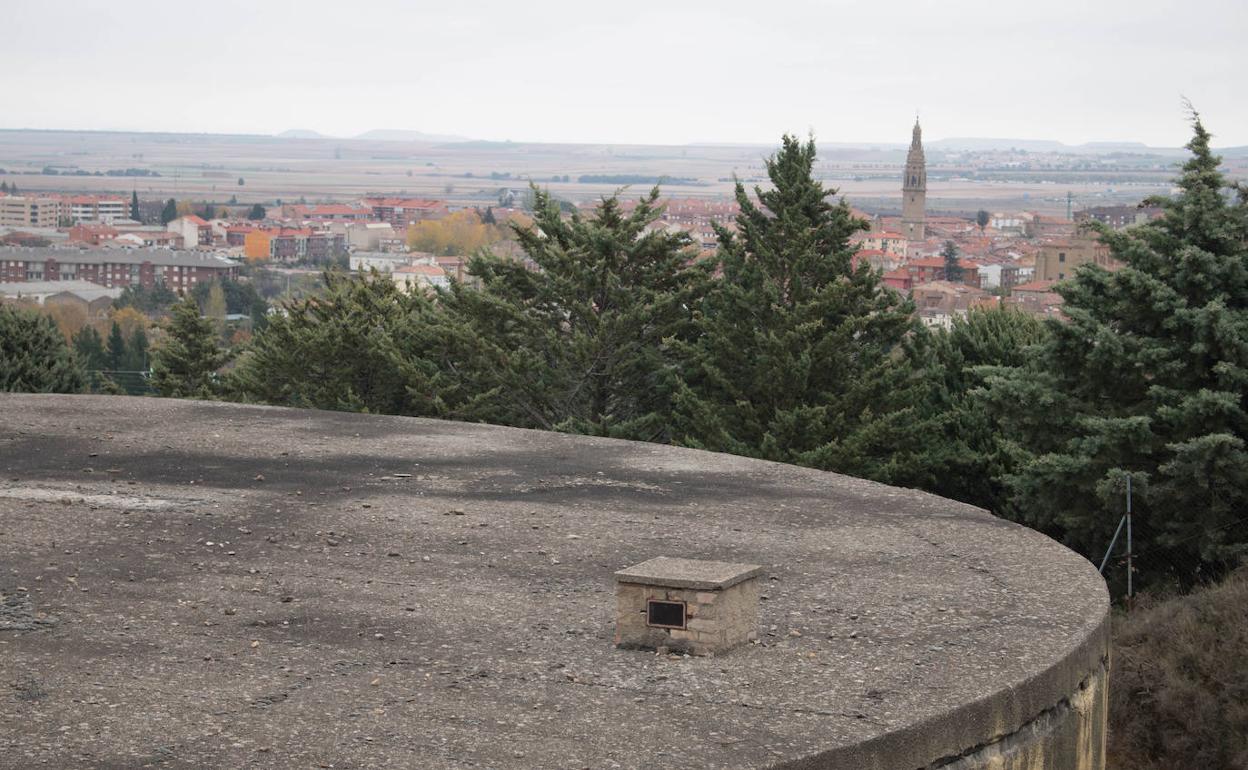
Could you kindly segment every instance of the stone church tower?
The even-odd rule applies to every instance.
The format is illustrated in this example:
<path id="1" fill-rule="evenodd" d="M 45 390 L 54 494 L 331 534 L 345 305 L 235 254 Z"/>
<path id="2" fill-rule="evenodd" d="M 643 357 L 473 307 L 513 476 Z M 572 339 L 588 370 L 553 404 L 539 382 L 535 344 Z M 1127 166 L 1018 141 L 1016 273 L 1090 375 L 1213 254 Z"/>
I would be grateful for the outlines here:
<path id="1" fill-rule="evenodd" d="M 902 234 L 908 241 L 920 241 L 925 239 L 926 164 L 922 143 L 920 126 L 917 117 L 906 162 L 903 183 Z"/>

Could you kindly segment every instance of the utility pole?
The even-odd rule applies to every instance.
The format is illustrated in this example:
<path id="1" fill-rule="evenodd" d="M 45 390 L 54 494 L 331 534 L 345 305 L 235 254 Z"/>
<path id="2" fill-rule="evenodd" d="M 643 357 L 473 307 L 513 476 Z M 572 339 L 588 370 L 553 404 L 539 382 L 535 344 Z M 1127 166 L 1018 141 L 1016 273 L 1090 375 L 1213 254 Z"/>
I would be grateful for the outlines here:
<path id="1" fill-rule="evenodd" d="M 1133 564 L 1132 519 L 1132 492 L 1131 475 L 1128 473 L 1126 487 L 1126 526 L 1127 548 L 1127 605 L 1130 610 L 1133 596 Z"/>

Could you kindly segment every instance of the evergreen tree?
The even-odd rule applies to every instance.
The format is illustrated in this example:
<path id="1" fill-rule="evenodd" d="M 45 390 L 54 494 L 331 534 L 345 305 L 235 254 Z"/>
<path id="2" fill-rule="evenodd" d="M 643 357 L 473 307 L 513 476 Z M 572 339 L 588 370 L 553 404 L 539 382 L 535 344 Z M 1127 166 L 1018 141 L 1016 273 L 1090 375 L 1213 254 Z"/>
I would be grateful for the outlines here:
<path id="1" fill-rule="evenodd" d="M 989 223 L 991 219 L 991 216 L 989 212 L 985 210 L 978 210 L 976 216 L 976 223 L 980 230 L 982 235 L 986 227 Z"/>
<path id="2" fill-rule="evenodd" d="M 132 286 L 126 286 L 119 297 L 113 301 L 113 307 L 117 309 L 128 307 L 133 307 L 147 314 L 162 314 L 179 299 L 177 294 L 170 289 L 162 282 L 157 282 L 153 288 L 147 289 L 140 285 Z M 196 289 L 203 284 L 196 284 Z"/>
<path id="3" fill-rule="evenodd" d="M 243 400 L 302 407 L 397 414 L 437 416 L 460 416 L 456 409 L 464 398 L 456 383 L 456 362 L 447 355 L 448 330 L 444 315 L 430 297 L 420 291 L 405 293 L 389 278 L 375 274 L 346 276 L 332 271 L 324 274 L 325 290 L 313 298 L 289 303 L 258 331 L 232 373 L 229 384 L 232 394 Z"/>
<path id="4" fill-rule="evenodd" d="M 106 368 L 106 356 L 102 337 L 94 327 L 88 325 L 83 327 L 73 335 L 72 341 L 76 357 L 79 363 L 89 370 L 100 370 Z"/>
<path id="5" fill-rule="evenodd" d="M 137 195 L 137 190 L 132 190 L 132 198 L 130 206 L 130 218 L 135 221 L 141 221 L 141 215 L 139 199 Z"/>
<path id="6" fill-rule="evenodd" d="M 136 328 L 132 334 L 126 346 L 127 355 L 125 364 L 125 368 L 130 371 L 142 372 L 147 370 L 149 364 L 148 357 L 149 343 L 145 331 L 141 328 Z"/>
<path id="7" fill-rule="evenodd" d="M 0 193 L 8 193 L 8 186 L 7 182 L 0 182 Z"/>
<path id="8" fill-rule="evenodd" d="M 1012 437 L 1016 470 L 1002 477 L 1014 494 L 1013 516 L 1060 538 L 1091 558 L 1100 559 L 1124 510 L 1125 479 L 1133 481 L 1136 565 L 1145 579 L 1175 578 L 1188 583 L 1241 562 L 1248 544 L 1248 448 L 1248 227 L 1248 192 L 1240 186 L 1237 200 L 1230 200 L 1204 125 L 1194 116 L 1194 132 L 1175 198 L 1147 201 L 1165 208 L 1161 219 L 1116 233 L 1100 226 L 1100 237 L 1123 267 L 1113 273 L 1095 265 L 1084 266 L 1059 287 L 1068 323 L 1051 322 L 1051 336 L 1031 365 L 997 372 L 988 397 Z"/>
<path id="9" fill-rule="evenodd" d="M 123 369 L 127 359 L 126 345 L 122 332 L 118 323 L 113 321 L 107 342 L 105 359 L 106 369 L 114 371 Z"/>
<path id="10" fill-rule="evenodd" d="M 945 280 L 955 283 L 962 283 L 965 271 L 960 262 L 959 251 L 955 243 L 951 240 L 946 240 L 943 245 L 941 252 L 944 262 L 944 270 Z"/>
<path id="11" fill-rule="evenodd" d="M 175 199 L 171 198 L 166 201 L 160 216 L 160 220 L 162 224 L 167 224 L 179 217 L 177 203 Z"/>
<path id="12" fill-rule="evenodd" d="M 67 343 L 51 317 L 0 303 L 0 392 L 42 392 L 75 393 L 83 391 L 85 384 L 84 374 Z"/>
<path id="13" fill-rule="evenodd" d="M 900 343 L 914 328 L 911 304 L 880 283 L 879 275 L 865 264 L 854 270 L 849 236 L 868 225 L 853 217 L 846 202 L 830 203 L 833 194 L 812 177 L 816 145 L 785 135 L 781 149 L 765 164 L 774 189 L 755 188 L 756 204 L 738 181 L 735 195 L 740 208 L 736 235 L 720 227 L 716 265 L 722 273 L 697 307 L 697 340 L 681 349 L 686 360 L 678 404 L 676 441 L 688 445 L 871 476 L 887 474 L 891 453 L 906 422 L 894 412 L 904 394 L 911 392 L 910 373 L 889 364 Z"/>
<path id="14" fill-rule="evenodd" d="M 922 329 L 906 346 L 906 356 L 897 360 L 898 367 L 910 369 L 922 382 L 915 410 L 910 411 L 912 435 L 921 439 L 898 441 L 890 475 L 881 479 L 894 484 L 918 488 L 995 511 L 1004 510 L 1008 494 L 1000 478 L 1008 469 L 1009 456 L 1001 426 L 982 405 L 977 397 L 985 376 L 997 367 L 1024 366 L 1035 347 L 1047 341 L 1048 331 L 1039 319 L 1010 308 L 972 309 L 965 318 L 955 317 L 950 331 Z"/>
<path id="15" fill-rule="evenodd" d="M 202 317 L 194 300 L 188 297 L 174 306 L 165 341 L 151 353 L 152 385 L 160 395 L 168 397 L 189 398 L 211 398 L 219 392 L 217 372 L 228 360 L 230 356 L 217 345 L 219 339 L 210 320 Z"/>
<path id="16" fill-rule="evenodd" d="M 254 221 L 259 221 L 265 219 L 266 215 L 265 209 L 260 203 L 255 203 L 251 208 L 247 216 L 248 219 Z"/>
<path id="17" fill-rule="evenodd" d="M 492 225 L 496 224 L 496 219 L 492 210 L 492 206 L 488 206 L 482 218 L 482 222 L 488 225 Z"/>
<path id="18" fill-rule="evenodd" d="M 686 235 L 646 228 L 661 215 L 657 188 L 641 199 L 631 213 L 625 213 L 616 197 L 604 199 L 591 217 L 575 213 L 566 219 L 549 193 L 532 187 L 534 220 L 531 226 L 514 228 L 519 244 L 536 270 L 520 261 L 479 254 L 470 261 L 468 271 L 481 284 L 478 290 L 455 283 L 444 299 L 449 311 L 466 326 L 460 341 L 474 392 L 482 394 L 477 406 L 485 418 L 507 424 L 656 441 L 669 438 L 674 341 L 693 334 L 689 309 L 704 269 L 688 267 L 690 242 Z"/>

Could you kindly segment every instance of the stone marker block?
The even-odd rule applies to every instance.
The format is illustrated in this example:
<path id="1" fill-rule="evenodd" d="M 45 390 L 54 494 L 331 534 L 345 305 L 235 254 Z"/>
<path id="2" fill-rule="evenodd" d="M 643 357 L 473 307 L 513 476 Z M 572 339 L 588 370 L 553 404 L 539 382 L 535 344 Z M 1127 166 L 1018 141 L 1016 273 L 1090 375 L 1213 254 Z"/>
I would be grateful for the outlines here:
<path id="1" fill-rule="evenodd" d="M 615 644 L 620 648 L 649 649 L 664 648 L 701 655 L 714 655 L 756 638 L 760 588 L 758 579 L 764 569 L 759 565 L 658 557 L 617 572 L 617 618 Z"/>

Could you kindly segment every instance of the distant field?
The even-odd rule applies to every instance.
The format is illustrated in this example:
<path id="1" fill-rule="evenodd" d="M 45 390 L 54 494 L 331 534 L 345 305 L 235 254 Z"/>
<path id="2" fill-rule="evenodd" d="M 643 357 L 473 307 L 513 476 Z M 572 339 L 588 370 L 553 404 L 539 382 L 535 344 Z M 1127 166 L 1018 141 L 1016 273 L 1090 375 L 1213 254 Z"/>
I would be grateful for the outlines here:
<path id="1" fill-rule="evenodd" d="M 617 185 L 577 182 L 578 177 L 628 175 L 678 178 L 697 182 L 662 187 L 665 195 L 676 197 L 730 197 L 733 174 L 749 182 L 764 176 L 763 158 L 774 148 L 759 146 L 681 146 L 575 145 L 469 142 L 448 144 L 246 136 L 30 131 L 0 131 L 0 168 L 11 172 L 0 179 L 16 183 L 22 191 L 138 192 L 144 199 L 172 197 L 224 202 L 234 196 L 241 202 L 350 200 L 368 192 L 442 198 L 458 204 L 486 206 L 496 201 L 500 189 L 526 189 L 530 179 L 560 197 L 578 202 L 613 193 Z M 1036 210 L 1048 213 L 1065 212 L 1068 191 L 1078 206 L 1133 202 L 1169 190 L 1165 172 L 1116 171 L 1113 182 L 1105 182 L 1105 173 L 1066 173 L 1059 182 L 1044 179 L 1052 174 L 1017 172 L 1010 181 L 955 181 L 962 171 L 956 166 L 932 162 L 928 197 L 930 210 L 964 212 L 983 208 Z M 898 149 L 850 150 L 835 148 L 821 151 L 820 173 L 855 205 L 873 212 L 900 209 L 900 170 L 905 154 Z M 74 176 L 75 171 L 95 172 L 131 168 L 157 171 L 161 177 Z M 627 191 L 639 195 L 648 185 L 633 185 Z M 62 172 L 55 176 L 40 173 L 47 166 Z M 571 181 L 551 181 L 566 175 Z"/>

